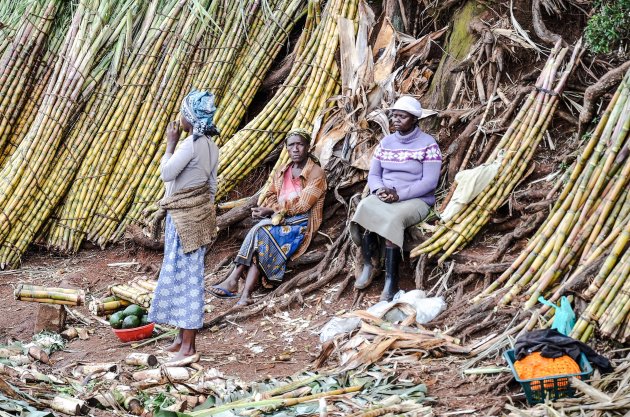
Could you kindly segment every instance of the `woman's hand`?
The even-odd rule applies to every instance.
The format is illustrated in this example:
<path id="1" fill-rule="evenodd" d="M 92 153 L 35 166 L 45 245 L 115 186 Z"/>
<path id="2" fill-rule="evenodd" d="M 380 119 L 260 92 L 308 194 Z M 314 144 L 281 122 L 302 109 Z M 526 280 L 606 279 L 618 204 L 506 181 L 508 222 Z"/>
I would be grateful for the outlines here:
<path id="1" fill-rule="evenodd" d="M 382 187 L 376 191 L 376 194 L 379 199 L 384 202 L 389 203 L 395 202 L 399 200 L 399 197 L 396 192 L 395 189 L 386 187 Z"/>
<path id="2" fill-rule="evenodd" d="M 251 209 L 252 211 L 252 217 L 255 218 L 265 218 L 269 217 L 274 214 L 274 210 L 270 208 L 264 207 L 256 207 Z"/>
<path id="3" fill-rule="evenodd" d="M 167 126 L 166 134 L 167 136 L 167 153 L 173 153 L 181 135 L 182 130 L 179 121 L 171 121 Z"/>

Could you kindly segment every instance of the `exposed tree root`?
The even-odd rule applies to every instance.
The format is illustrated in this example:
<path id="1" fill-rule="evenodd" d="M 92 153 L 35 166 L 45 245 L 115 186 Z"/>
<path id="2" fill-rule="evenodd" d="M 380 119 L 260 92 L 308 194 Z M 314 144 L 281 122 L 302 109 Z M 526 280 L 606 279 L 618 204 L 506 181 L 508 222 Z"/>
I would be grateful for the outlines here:
<path id="1" fill-rule="evenodd" d="M 586 127 L 592 120 L 595 112 L 596 105 L 600 98 L 612 88 L 619 84 L 626 72 L 630 67 L 630 61 L 627 62 L 603 75 L 597 82 L 586 89 L 584 96 L 583 108 L 579 116 L 579 122 L 578 137 L 581 137 L 585 131 Z"/>
<path id="2" fill-rule="evenodd" d="M 560 35 L 554 33 L 548 30 L 546 26 L 543 21 L 541 9 L 542 1 L 540 0 L 533 0 L 532 5 L 532 22 L 536 35 L 544 42 L 551 45 L 555 45 L 560 40 L 563 46 L 567 45 L 566 44 Z"/>

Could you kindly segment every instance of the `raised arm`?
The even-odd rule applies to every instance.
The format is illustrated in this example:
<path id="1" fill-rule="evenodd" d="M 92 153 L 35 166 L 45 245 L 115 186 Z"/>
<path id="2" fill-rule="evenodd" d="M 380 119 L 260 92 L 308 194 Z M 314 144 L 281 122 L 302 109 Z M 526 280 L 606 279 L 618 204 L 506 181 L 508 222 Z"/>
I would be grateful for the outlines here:
<path id="1" fill-rule="evenodd" d="M 175 180 L 177 177 L 194 157 L 194 152 L 192 140 L 184 140 L 178 149 L 173 153 L 172 149 L 167 146 L 167 150 L 161 160 L 160 170 L 161 174 L 161 179 L 165 182 L 169 182 Z"/>

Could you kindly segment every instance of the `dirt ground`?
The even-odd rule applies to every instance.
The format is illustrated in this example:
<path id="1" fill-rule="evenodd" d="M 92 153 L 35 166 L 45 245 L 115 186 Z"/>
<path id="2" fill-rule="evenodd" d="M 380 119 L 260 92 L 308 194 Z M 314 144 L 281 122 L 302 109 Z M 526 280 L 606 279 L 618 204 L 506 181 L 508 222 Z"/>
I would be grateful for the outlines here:
<path id="1" fill-rule="evenodd" d="M 201 365 L 208 368 L 212 367 L 246 382 L 264 379 L 268 377 L 285 377 L 309 368 L 320 351 L 319 330 L 332 317 L 352 308 L 354 292 L 347 290 L 340 300 L 336 300 L 342 279 L 339 278 L 327 287 L 305 299 L 306 306 L 270 316 L 253 317 L 243 322 L 230 322 L 201 332 L 198 338 L 198 350 L 201 354 Z M 26 342 L 32 336 L 38 305 L 34 303 L 16 301 L 13 296 L 14 285 L 23 282 L 53 286 L 78 287 L 93 295 L 100 296 L 106 292 L 108 285 L 124 282 L 144 274 L 161 263 L 162 253 L 121 245 L 104 250 L 96 249 L 84 250 L 72 257 L 61 257 L 42 252 L 30 252 L 18 271 L 0 271 L 0 297 L 5 305 L 4 314 L 0 315 L 0 344 L 11 338 Z M 465 377 L 460 374 L 459 366 L 463 357 L 426 358 L 416 366 L 405 365 L 399 369 L 403 378 L 426 384 L 437 415 L 497 415 L 508 391 L 504 384 L 499 387 L 500 393 L 487 394 L 489 390 L 498 390 L 495 377 L 484 377 L 482 386 L 474 377 Z M 55 352 L 51 357 L 51 368 L 58 370 L 80 362 L 89 363 L 121 361 L 132 351 L 149 352 L 164 356 L 162 349 L 170 342 L 168 338 L 134 350 L 128 343 L 121 343 L 109 327 L 96 321 L 90 326 L 85 326 L 69 316 L 69 322 L 76 326 L 88 327 L 90 335 L 87 340 L 76 339 L 68 343 L 63 351 Z M 206 321 L 230 307 L 234 301 L 211 299 L 213 311 L 206 314 Z M 357 308 L 366 308 L 378 301 L 379 285 L 373 285 Z M 208 262 L 215 262 L 234 250 L 233 243 L 227 242 L 214 250 Z M 410 268 L 406 265 L 402 271 L 401 288 L 413 289 L 413 276 Z M 89 315 L 86 306 L 77 307 L 79 312 Z"/>

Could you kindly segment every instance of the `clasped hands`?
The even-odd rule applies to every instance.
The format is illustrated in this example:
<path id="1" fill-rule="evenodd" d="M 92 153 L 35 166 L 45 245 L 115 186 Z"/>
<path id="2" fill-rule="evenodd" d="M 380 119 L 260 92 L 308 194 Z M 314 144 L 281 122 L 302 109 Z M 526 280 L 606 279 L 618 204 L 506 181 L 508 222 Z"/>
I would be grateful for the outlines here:
<path id="1" fill-rule="evenodd" d="M 273 215 L 274 214 L 274 210 L 270 208 L 264 207 L 255 207 L 251 209 L 253 218 L 257 218 L 261 219 L 263 218 L 267 218 Z"/>
<path id="2" fill-rule="evenodd" d="M 399 201 L 399 197 L 395 189 L 387 187 L 382 187 L 375 191 L 376 196 L 382 201 L 387 203 L 391 203 Z"/>

